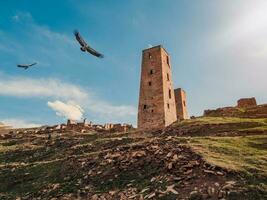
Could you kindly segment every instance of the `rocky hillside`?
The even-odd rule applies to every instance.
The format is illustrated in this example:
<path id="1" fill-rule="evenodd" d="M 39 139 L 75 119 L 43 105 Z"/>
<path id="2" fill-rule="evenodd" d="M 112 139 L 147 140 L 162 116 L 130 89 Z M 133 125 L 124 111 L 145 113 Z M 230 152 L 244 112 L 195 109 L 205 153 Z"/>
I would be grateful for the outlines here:
<path id="1" fill-rule="evenodd" d="M 0 199 L 112 199 L 238 199 L 267 199 L 267 120 L 261 119 L 215 118 L 199 118 L 174 124 L 166 129 L 144 132 L 112 133 L 114 134 L 92 132 L 86 133 L 74 133 L 52 134 L 52 138 L 48 140 L 48 135 L 40 134 L 20 133 L 0 140 Z"/>

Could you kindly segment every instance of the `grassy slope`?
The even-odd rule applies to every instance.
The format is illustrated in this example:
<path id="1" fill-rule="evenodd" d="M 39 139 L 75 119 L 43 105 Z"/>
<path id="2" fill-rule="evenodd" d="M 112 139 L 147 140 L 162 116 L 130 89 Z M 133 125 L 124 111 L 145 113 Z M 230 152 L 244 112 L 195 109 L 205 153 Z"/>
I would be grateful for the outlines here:
<path id="1" fill-rule="evenodd" d="M 240 126 L 237 130 L 267 130 L 267 119 L 263 118 L 259 119 L 241 118 L 223 117 L 200 117 L 202 118 L 198 118 L 191 120 L 185 120 L 177 124 L 178 126 L 205 125 L 211 125 L 230 124 L 228 125 L 235 124 L 244 124 L 248 125 L 250 124 L 254 127 L 244 127 Z M 251 124 L 256 124 L 254 125 Z"/>
<path id="2" fill-rule="evenodd" d="M 213 136 L 205 137 L 196 137 L 188 139 L 188 144 L 194 148 L 198 152 L 208 161 L 215 164 L 228 169 L 241 171 L 250 174 L 251 171 L 256 172 L 260 175 L 267 176 L 267 134 L 261 135 L 247 136 L 231 137 L 211 137 Z M 222 124 L 241 123 L 257 123 L 254 127 L 248 128 L 241 128 L 237 127 L 236 130 L 267 130 L 267 119 L 252 119 L 242 118 L 208 117 L 204 117 L 202 118 L 198 118 L 194 120 L 187 120 L 182 122 L 177 126 L 186 126 L 207 124 L 212 125 Z"/>
<path id="3" fill-rule="evenodd" d="M 262 190 L 267 191 L 267 135 L 255 135 L 253 136 L 229 137 L 196 137 L 189 140 L 189 145 L 191 146 L 200 154 L 210 163 L 227 169 L 242 173 L 247 181 L 248 186 L 254 187 L 258 187 Z"/>
<path id="4" fill-rule="evenodd" d="M 256 122 L 264 124 L 262 125 L 267 125 L 267 119 L 263 118 L 258 119 L 242 118 L 224 117 L 201 117 L 199 118 L 187 120 L 183 120 L 185 121 L 180 122 L 180 124 L 218 124 L 233 123 L 250 122 Z"/>

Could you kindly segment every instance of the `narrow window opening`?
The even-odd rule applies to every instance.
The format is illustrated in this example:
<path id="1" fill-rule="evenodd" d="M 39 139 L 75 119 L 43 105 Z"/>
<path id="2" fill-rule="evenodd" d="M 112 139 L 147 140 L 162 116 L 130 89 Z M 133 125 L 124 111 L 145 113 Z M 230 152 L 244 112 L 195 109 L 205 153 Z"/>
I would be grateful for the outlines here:
<path id="1" fill-rule="evenodd" d="M 171 100 L 171 90 L 169 88 L 169 97 Z"/>
<path id="2" fill-rule="evenodd" d="M 169 103 L 168 102 L 167 104 L 168 110 L 170 107 Z"/>
<path id="3" fill-rule="evenodd" d="M 147 109 L 147 105 L 144 105 L 143 108 L 144 110 Z"/>
<path id="4" fill-rule="evenodd" d="M 153 113 L 154 111 L 152 108 L 151 112 Z"/>
<path id="5" fill-rule="evenodd" d="M 167 72 L 167 78 L 168 82 L 170 79 L 169 78 L 169 74 Z"/>
<path id="6" fill-rule="evenodd" d="M 169 59 L 169 58 L 170 57 L 166 56 L 167 63 L 170 67 Z"/>
<path id="7" fill-rule="evenodd" d="M 184 100 L 183 102 L 184 106 L 186 106 L 186 102 Z"/>
<path id="8" fill-rule="evenodd" d="M 152 69 L 150 71 L 151 76 L 153 74 L 154 74 L 155 71 Z"/>
<path id="9" fill-rule="evenodd" d="M 150 81 L 148 83 L 150 87 L 152 84 L 152 82 Z"/>

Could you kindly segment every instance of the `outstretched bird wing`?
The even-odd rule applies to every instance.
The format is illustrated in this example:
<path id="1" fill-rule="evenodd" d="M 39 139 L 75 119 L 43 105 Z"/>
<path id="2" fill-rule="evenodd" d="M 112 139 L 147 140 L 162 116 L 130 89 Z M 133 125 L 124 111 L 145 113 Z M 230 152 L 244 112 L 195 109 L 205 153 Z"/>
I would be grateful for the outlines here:
<path id="1" fill-rule="evenodd" d="M 22 68 L 26 69 L 25 70 L 29 68 L 29 66 L 27 65 L 22 65 L 18 64 L 17 67 Z"/>
<path id="2" fill-rule="evenodd" d="M 102 58 L 104 57 L 104 55 L 98 52 L 89 46 L 84 40 L 80 34 L 76 29 L 74 32 L 74 34 L 76 38 L 76 39 L 83 48 L 88 52 L 93 55 L 97 57 Z"/>
<path id="3" fill-rule="evenodd" d="M 76 38 L 76 39 L 82 47 L 86 47 L 87 45 L 87 44 L 83 39 L 80 34 L 76 29 L 74 32 L 74 34 Z"/>
<path id="4" fill-rule="evenodd" d="M 98 52 L 89 46 L 87 46 L 86 49 L 89 53 L 97 57 L 102 58 L 104 57 L 104 55 Z"/>
<path id="5" fill-rule="evenodd" d="M 30 67 L 36 65 L 38 63 L 34 62 L 36 63 L 33 63 L 27 66 L 29 66 Z"/>

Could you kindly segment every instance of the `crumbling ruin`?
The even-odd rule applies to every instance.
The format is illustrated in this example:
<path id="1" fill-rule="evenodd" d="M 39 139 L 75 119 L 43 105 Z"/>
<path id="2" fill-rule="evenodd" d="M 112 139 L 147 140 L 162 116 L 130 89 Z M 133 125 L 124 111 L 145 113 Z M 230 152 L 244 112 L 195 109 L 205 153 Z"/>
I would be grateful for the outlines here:
<path id="1" fill-rule="evenodd" d="M 61 129 L 69 130 L 80 132 L 92 131 L 111 132 L 126 132 L 134 128 L 133 127 L 133 126 L 129 124 L 123 123 L 125 124 L 116 123 L 118 124 L 107 123 L 103 125 L 98 124 L 94 124 L 90 121 L 91 122 L 87 123 L 86 120 L 85 118 L 82 122 L 78 122 L 73 120 L 68 120 L 66 125 L 62 124 L 61 125 Z"/>
<path id="2" fill-rule="evenodd" d="M 73 120 L 68 119 L 66 124 L 61 124 L 50 126 L 44 126 L 37 128 L 30 128 L 12 129 L 9 133 L 13 134 L 13 133 L 17 134 L 22 133 L 36 133 L 40 134 L 61 133 L 72 132 L 83 133 L 90 132 L 90 131 L 107 133 L 122 132 L 127 132 L 134 129 L 132 125 L 124 123 L 125 124 L 116 124 L 108 123 L 103 125 L 99 124 L 93 124 L 91 121 L 87 123 L 85 118 L 82 122 L 80 122 Z M 1 129 L 1 124 L 0 126 L 0 131 Z"/>
<path id="3" fill-rule="evenodd" d="M 237 107 L 240 108 L 247 108 L 255 106 L 257 106 L 257 103 L 255 97 L 251 97 L 253 98 L 243 98 L 238 100 L 237 103 Z"/>
<path id="4" fill-rule="evenodd" d="M 233 107 L 225 107 L 212 110 L 205 110 L 204 112 L 204 116 L 209 117 L 231 117 L 250 118 L 267 118 L 267 104 L 257 105 L 256 100 L 253 96 L 252 98 L 247 98 L 239 99 L 237 102 L 237 106 Z"/>
<path id="5" fill-rule="evenodd" d="M 121 123 L 116 124 L 108 123 L 104 125 L 105 130 L 111 132 L 126 132 L 134 128 L 133 127 L 133 126 L 129 124 L 123 123 L 125 124 L 119 124 Z"/>

